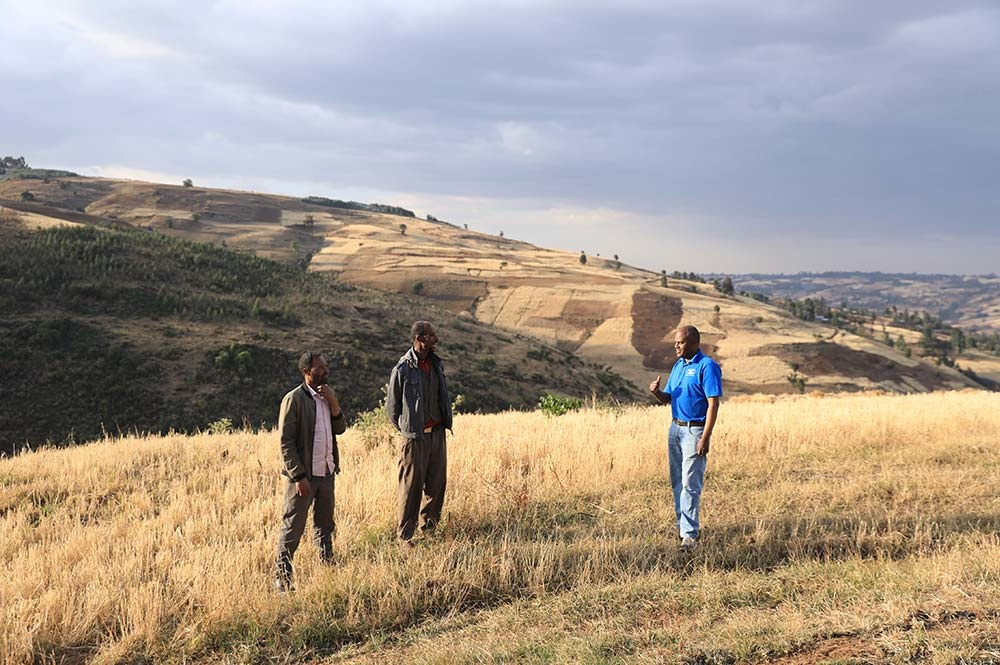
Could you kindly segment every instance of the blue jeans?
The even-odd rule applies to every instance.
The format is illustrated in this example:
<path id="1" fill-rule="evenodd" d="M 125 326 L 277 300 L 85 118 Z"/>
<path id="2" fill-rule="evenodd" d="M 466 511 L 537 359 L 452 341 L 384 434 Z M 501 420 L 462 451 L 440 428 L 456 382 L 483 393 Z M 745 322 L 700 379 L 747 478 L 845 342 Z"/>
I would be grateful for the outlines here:
<path id="1" fill-rule="evenodd" d="M 670 477 L 678 528 L 681 537 L 697 538 L 699 534 L 699 509 L 701 492 L 703 487 L 707 460 L 706 456 L 697 456 L 695 450 L 704 430 L 704 426 L 693 426 L 683 427 L 671 422 L 668 438 L 668 450 Z"/>

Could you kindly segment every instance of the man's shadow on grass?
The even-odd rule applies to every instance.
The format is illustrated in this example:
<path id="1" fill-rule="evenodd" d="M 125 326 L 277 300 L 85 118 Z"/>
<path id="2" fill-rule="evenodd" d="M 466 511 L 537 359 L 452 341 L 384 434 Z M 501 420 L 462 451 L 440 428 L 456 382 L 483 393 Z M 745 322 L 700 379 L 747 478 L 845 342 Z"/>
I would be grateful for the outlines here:
<path id="1" fill-rule="evenodd" d="M 899 518 L 889 511 L 861 513 L 834 517 L 801 515 L 770 521 L 745 521 L 704 527 L 698 548 L 693 552 L 682 551 L 674 525 L 637 520 L 617 519 L 613 512 L 602 513 L 599 502 L 579 497 L 556 502 L 549 501 L 497 513 L 487 518 L 472 519 L 452 514 L 442 534 L 443 540 L 468 540 L 471 546 L 530 547 L 543 543 L 562 550 L 569 566 L 575 558 L 582 565 L 598 551 L 613 551 L 617 567 L 638 574 L 667 569 L 683 574 L 705 569 L 726 571 L 739 570 L 766 572 L 797 562 L 835 562 L 856 559 L 897 561 L 940 551 L 971 537 L 1000 534 L 1000 516 L 968 513 Z"/>

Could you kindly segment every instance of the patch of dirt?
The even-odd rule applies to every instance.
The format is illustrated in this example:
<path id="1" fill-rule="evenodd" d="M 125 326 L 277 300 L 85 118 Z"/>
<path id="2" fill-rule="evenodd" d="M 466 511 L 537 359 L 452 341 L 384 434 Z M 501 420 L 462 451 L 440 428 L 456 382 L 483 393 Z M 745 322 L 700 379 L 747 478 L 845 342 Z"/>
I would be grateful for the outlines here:
<path id="1" fill-rule="evenodd" d="M 797 391 L 789 382 L 759 384 L 727 379 L 723 369 L 723 377 L 725 384 L 725 393 L 730 396 L 739 394 L 748 395 L 760 394 L 765 395 L 773 395 L 792 394 Z"/>
<path id="2" fill-rule="evenodd" d="M 870 635 L 851 634 L 826 637 L 783 657 L 774 658 L 770 662 L 786 665 L 811 665 L 815 663 L 877 663 L 895 661 L 900 654 L 894 653 L 891 647 L 894 638 L 899 639 L 915 629 L 923 631 L 917 645 L 908 645 L 912 661 L 929 660 L 936 648 L 980 642 L 980 651 L 971 662 L 996 663 L 1000 646 L 992 642 L 1000 634 L 995 625 L 1000 613 L 994 609 L 981 612 L 967 611 L 946 612 L 936 617 L 922 611 L 915 612 L 904 625 L 885 626 L 878 634 Z"/>
<path id="3" fill-rule="evenodd" d="M 807 377 L 828 375 L 843 376 L 849 378 L 866 378 L 873 382 L 898 381 L 905 376 L 913 378 L 928 390 L 945 389 L 951 387 L 944 376 L 925 366 L 903 367 L 879 355 L 828 342 L 800 343 L 766 345 L 750 351 L 749 356 L 774 356 L 797 366 L 799 372 Z"/>
<path id="4" fill-rule="evenodd" d="M 614 304 L 605 300 L 572 299 L 565 303 L 559 318 L 576 327 L 591 331 L 600 325 L 608 318 L 613 316 Z"/>
<path id="5" fill-rule="evenodd" d="M 638 289 L 633 296 L 632 309 L 633 328 L 631 342 L 633 347 L 643 358 L 643 366 L 648 369 L 665 370 L 673 366 L 675 359 L 672 335 L 680 323 L 683 313 L 683 305 L 679 298 L 657 294 L 645 289 Z"/>
<path id="6" fill-rule="evenodd" d="M 409 289 L 412 293 L 413 286 L 418 283 L 423 284 L 419 295 L 432 298 L 449 310 L 456 313 L 471 310 L 476 302 L 487 295 L 487 286 L 485 281 L 472 279 L 443 279 L 439 280 L 429 279 L 422 280 L 415 278 L 408 282 Z"/>

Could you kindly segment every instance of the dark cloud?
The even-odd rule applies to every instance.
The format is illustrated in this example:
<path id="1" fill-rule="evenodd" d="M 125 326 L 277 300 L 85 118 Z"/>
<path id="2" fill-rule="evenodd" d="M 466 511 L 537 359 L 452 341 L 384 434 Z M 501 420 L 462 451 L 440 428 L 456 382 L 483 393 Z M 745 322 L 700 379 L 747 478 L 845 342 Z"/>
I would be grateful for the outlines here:
<path id="1" fill-rule="evenodd" d="M 621 211 L 621 236 L 643 250 L 682 215 L 727 238 L 751 228 L 762 241 L 826 235 L 832 227 L 850 247 L 897 241 L 919 271 L 921 256 L 943 224 L 971 247 L 947 271 L 993 270 L 992 257 L 974 252 L 996 242 L 1000 197 L 992 181 L 1000 163 L 1000 11 L 991 2 L 903 0 L 881 3 L 724 0 L 607 3 L 579 2 L 284 3 L 271 7 L 228 1 L 185 8 L 172 3 L 48 3 L 40 7 L 0 0 L 5 58 L 1 59 L 0 149 L 53 165 L 105 165 L 198 175 L 201 179 L 327 183 L 330 187 L 395 192 L 466 212 L 453 198 L 536 201 L 535 214 L 544 209 Z M 758 257 L 745 269 L 792 270 L 792 248 Z M 698 270 L 727 270 L 705 256 Z M 846 266 L 852 258 L 830 254 Z"/>

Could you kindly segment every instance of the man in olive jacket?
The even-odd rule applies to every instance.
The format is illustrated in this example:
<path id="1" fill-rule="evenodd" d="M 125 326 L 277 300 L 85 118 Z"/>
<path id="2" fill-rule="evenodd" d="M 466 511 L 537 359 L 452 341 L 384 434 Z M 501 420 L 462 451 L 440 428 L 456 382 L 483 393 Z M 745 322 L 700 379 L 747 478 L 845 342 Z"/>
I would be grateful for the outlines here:
<path id="1" fill-rule="evenodd" d="M 324 562 L 331 563 L 333 558 L 332 541 L 335 530 L 334 511 L 334 475 L 340 471 L 336 435 L 345 432 L 345 418 L 333 389 L 327 384 L 329 373 L 327 362 L 318 352 L 306 352 L 300 357 L 298 367 L 303 376 L 304 383 L 286 394 L 281 403 L 278 426 L 282 461 L 282 473 L 287 479 L 284 495 L 282 522 L 278 542 L 274 586 L 277 591 L 284 592 L 292 588 L 292 559 L 305 529 L 309 507 L 313 506 L 313 539 Z"/>
<path id="2" fill-rule="evenodd" d="M 419 517 L 423 517 L 423 532 L 433 531 L 441 517 L 447 480 L 447 463 L 445 430 L 452 427 L 451 403 L 442 361 L 434 352 L 438 339 L 433 325 L 426 321 L 416 321 L 411 328 L 412 348 L 403 355 L 391 373 L 386 403 L 387 415 L 401 435 L 399 458 L 399 483 L 397 495 L 397 534 L 402 543 L 410 544 L 417 526 Z"/>

